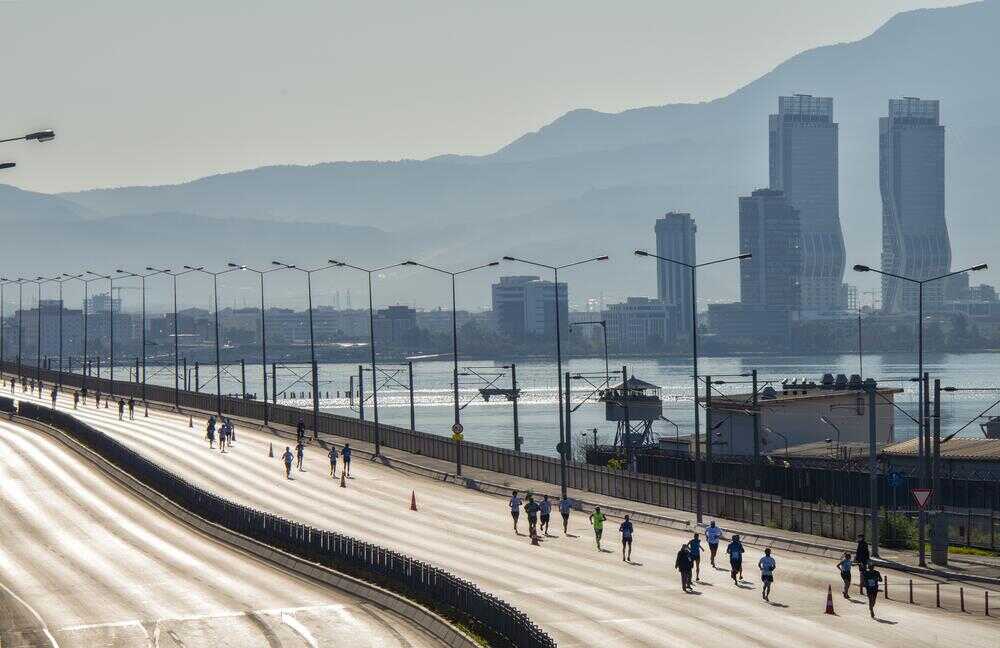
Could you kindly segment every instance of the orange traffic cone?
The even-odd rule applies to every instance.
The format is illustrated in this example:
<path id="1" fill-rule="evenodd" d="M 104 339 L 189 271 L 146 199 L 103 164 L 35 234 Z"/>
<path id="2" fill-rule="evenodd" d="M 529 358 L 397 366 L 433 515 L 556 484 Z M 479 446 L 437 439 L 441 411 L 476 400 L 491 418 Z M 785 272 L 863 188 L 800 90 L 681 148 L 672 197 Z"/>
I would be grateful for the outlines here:
<path id="1" fill-rule="evenodd" d="M 410 510 L 412 511 L 416 511 L 418 510 L 415 497 L 415 491 L 411 491 L 411 499 Z"/>
<path id="2" fill-rule="evenodd" d="M 346 488 L 346 471 L 342 469 L 340 487 L 342 488 Z"/>
<path id="3" fill-rule="evenodd" d="M 273 442 L 269 444 L 269 458 L 273 458 L 274 457 L 273 450 Z"/>
<path id="4" fill-rule="evenodd" d="M 833 605 L 832 586 L 828 584 L 828 595 L 826 605 L 825 614 L 832 615 L 836 615 Z"/>

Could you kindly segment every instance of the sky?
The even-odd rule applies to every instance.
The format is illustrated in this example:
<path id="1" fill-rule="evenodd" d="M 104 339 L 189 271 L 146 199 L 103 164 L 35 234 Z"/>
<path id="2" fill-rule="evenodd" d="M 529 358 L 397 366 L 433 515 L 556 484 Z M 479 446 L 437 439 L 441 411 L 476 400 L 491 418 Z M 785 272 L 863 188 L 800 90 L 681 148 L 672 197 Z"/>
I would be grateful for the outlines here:
<path id="1" fill-rule="evenodd" d="M 578 107 L 613 112 L 635 107 L 708 100 L 730 93 L 803 49 L 863 38 L 900 10 L 961 4 L 952 0 L 643 0 L 608 2 L 581 0 L 473 2 L 459 0 L 213 1 L 0 0 L 0 21 L 5 27 L 0 49 L 5 61 L 0 138 L 53 127 L 59 139 L 49 144 L 19 143 L 1 145 L 0 160 L 18 162 L 0 181 L 35 191 L 53 192 L 117 186 L 171 184 L 223 172 L 274 164 L 311 164 L 325 161 L 419 159 L 445 153 L 486 154 Z"/>

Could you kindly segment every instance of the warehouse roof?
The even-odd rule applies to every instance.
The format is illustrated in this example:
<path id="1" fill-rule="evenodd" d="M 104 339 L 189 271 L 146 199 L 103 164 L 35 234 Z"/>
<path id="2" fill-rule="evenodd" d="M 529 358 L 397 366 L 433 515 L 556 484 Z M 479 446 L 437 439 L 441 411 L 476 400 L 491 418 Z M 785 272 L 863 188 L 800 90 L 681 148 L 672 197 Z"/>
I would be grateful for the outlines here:
<path id="1" fill-rule="evenodd" d="M 940 449 L 941 457 L 945 459 L 986 460 L 1000 460 L 1000 439 L 993 439 L 966 437 L 956 437 L 941 444 Z M 883 451 L 884 455 L 901 457 L 917 455 L 919 444 L 917 437 L 906 441 L 885 447 Z"/>

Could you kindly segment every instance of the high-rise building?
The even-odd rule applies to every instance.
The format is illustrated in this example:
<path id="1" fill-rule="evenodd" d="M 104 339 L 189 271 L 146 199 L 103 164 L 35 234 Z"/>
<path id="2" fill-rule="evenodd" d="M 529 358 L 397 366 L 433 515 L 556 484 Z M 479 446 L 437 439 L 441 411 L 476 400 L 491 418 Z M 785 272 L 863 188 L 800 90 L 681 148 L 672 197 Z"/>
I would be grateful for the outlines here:
<path id="1" fill-rule="evenodd" d="M 677 330 L 669 326 L 672 311 L 677 312 L 674 308 L 663 301 L 640 297 L 628 297 L 626 302 L 609 305 L 607 311 L 608 335 L 610 339 L 609 345 L 615 352 L 630 352 L 647 350 L 651 347 L 662 346 L 669 341 L 670 330 Z"/>
<path id="2" fill-rule="evenodd" d="M 492 305 L 498 329 L 507 336 L 516 339 L 522 339 L 527 336 L 555 335 L 555 284 L 550 281 L 541 280 L 538 276 L 506 276 L 500 278 L 498 283 L 492 284 Z M 564 333 L 568 330 L 568 294 L 567 285 L 561 281 L 558 285 L 558 302 L 560 325 Z"/>
<path id="3" fill-rule="evenodd" d="M 695 234 L 697 229 L 694 220 L 689 213 L 669 212 L 655 222 L 656 255 L 692 265 L 696 264 Z M 673 330 L 679 333 L 690 334 L 692 322 L 691 276 L 690 270 L 678 264 L 657 260 L 657 295 L 659 300 L 675 307 L 677 315 Z"/>
<path id="4" fill-rule="evenodd" d="M 752 253 L 752 258 L 741 262 L 741 301 L 743 305 L 767 309 L 792 315 L 800 311 L 801 295 L 800 285 L 803 268 L 803 252 L 800 242 L 802 226 L 798 210 L 790 205 L 782 192 L 771 189 L 758 189 L 750 197 L 739 197 L 739 218 L 740 250 Z"/>
<path id="5" fill-rule="evenodd" d="M 939 101 L 904 98 L 889 100 L 888 116 L 879 119 L 879 180 L 883 207 L 882 268 L 887 272 L 917 279 L 931 278 L 948 272 L 951 264 L 951 247 L 945 216 L 944 152 L 945 133 L 939 117 Z M 912 283 L 882 276 L 882 308 L 888 312 L 916 311 L 917 307 L 917 287 Z M 924 287 L 925 306 L 933 308 L 942 304 L 943 282 L 931 282 Z"/>
<path id="6" fill-rule="evenodd" d="M 779 112 L 769 116 L 769 158 L 770 188 L 784 192 L 787 203 L 799 211 L 801 223 L 801 241 L 803 265 L 801 283 L 801 310 L 806 314 L 843 309 L 846 294 L 842 286 L 845 266 L 845 245 L 839 216 L 838 169 L 838 124 L 833 121 L 833 98 L 799 94 L 779 97 Z"/>

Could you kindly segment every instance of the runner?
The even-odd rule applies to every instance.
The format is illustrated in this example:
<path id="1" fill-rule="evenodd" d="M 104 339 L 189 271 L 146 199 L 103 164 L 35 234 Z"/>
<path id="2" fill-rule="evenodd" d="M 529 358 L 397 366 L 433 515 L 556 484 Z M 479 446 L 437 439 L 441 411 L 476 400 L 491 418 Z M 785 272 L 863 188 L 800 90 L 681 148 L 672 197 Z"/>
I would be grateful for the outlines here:
<path id="1" fill-rule="evenodd" d="M 349 443 L 345 443 L 344 447 L 341 454 L 343 459 L 344 466 L 344 470 L 347 478 L 351 478 L 351 470 L 350 472 L 352 452 Z"/>
<path id="2" fill-rule="evenodd" d="M 857 547 L 855 553 L 855 562 L 858 566 L 859 570 L 859 580 L 864 584 L 864 577 L 870 558 L 870 549 L 864 535 L 859 535 Z"/>
<path id="3" fill-rule="evenodd" d="M 542 531 L 545 536 L 549 536 L 549 528 L 551 509 L 551 503 L 548 495 L 544 495 L 543 500 L 539 503 L 540 511 L 540 526 Z"/>
<path id="4" fill-rule="evenodd" d="M 769 596 L 774 577 L 773 574 L 776 567 L 776 563 L 774 559 L 771 555 L 771 548 L 765 548 L 765 555 L 759 560 L 758 565 L 761 572 L 762 590 L 762 599 L 769 602 Z"/>
<path id="5" fill-rule="evenodd" d="M 742 567 L 742 556 L 745 550 L 741 542 L 739 535 L 734 535 L 731 541 L 727 547 L 726 552 L 730 557 L 731 575 L 734 584 L 738 584 L 743 578 Z M 737 578 L 737 573 L 739 576 L 739 581 Z"/>
<path id="6" fill-rule="evenodd" d="M 286 451 L 283 453 L 282 458 L 284 463 L 286 474 L 286 479 L 291 479 L 290 473 L 293 459 L 293 456 L 290 447 L 286 446 Z"/>
<path id="7" fill-rule="evenodd" d="M 853 564 L 850 552 L 846 552 L 841 561 L 837 563 L 844 585 L 843 590 L 843 597 L 846 599 L 850 599 L 849 590 L 851 582 L 851 571 Z"/>
<path id="8" fill-rule="evenodd" d="M 230 448 L 235 440 L 235 427 L 230 418 L 226 417 L 225 421 L 228 427 L 228 434 Z"/>
<path id="9" fill-rule="evenodd" d="M 596 543 L 598 551 L 603 551 L 601 547 L 601 539 L 603 531 L 603 525 L 606 518 L 598 505 L 591 514 L 589 518 L 594 530 Z"/>
<path id="10" fill-rule="evenodd" d="M 304 443 L 301 441 L 297 444 L 296 449 L 297 469 L 300 471 L 304 471 L 303 467 L 304 453 Z"/>
<path id="11" fill-rule="evenodd" d="M 130 420 L 134 420 L 135 403 L 135 399 L 131 396 L 128 400 L 128 408 Z"/>
<path id="12" fill-rule="evenodd" d="M 224 422 L 219 429 L 219 434 L 220 452 L 225 453 L 226 449 L 228 433 L 227 427 Z"/>
<path id="13" fill-rule="evenodd" d="M 863 582 L 865 586 L 868 597 L 870 614 L 873 619 L 875 618 L 874 610 L 879 591 L 879 584 L 883 579 L 882 575 L 875 569 L 874 565 L 869 564 L 864 574 Z"/>
<path id="14" fill-rule="evenodd" d="M 631 555 L 632 541 L 634 528 L 629 515 L 625 515 L 624 520 L 621 524 L 619 530 L 621 534 L 622 550 L 622 560 L 626 562 L 631 562 Z"/>
<path id="15" fill-rule="evenodd" d="M 675 568 L 681 573 L 682 591 L 687 592 L 694 591 L 691 582 L 692 563 L 688 544 L 683 544 L 679 550 L 675 562 Z"/>
<path id="16" fill-rule="evenodd" d="M 215 431 L 215 427 L 216 423 L 214 416 L 211 416 L 207 423 L 207 432 L 206 437 L 210 443 L 210 448 L 214 448 Z"/>
<path id="17" fill-rule="evenodd" d="M 692 540 L 688 541 L 689 552 L 695 571 L 695 580 L 700 582 L 700 554 L 702 547 L 698 532 L 694 534 Z"/>
<path id="18" fill-rule="evenodd" d="M 118 405 L 119 421 L 123 420 L 125 406 L 125 402 L 123 398 L 120 398 Z"/>
<path id="19" fill-rule="evenodd" d="M 55 409 L 56 407 L 58 392 L 56 387 L 52 387 L 51 394 L 52 408 Z"/>
<path id="20" fill-rule="evenodd" d="M 303 419 L 300 418 L 298 421 L 296 431 L 297 429 L 297 441 L 301 443 L 304 438 L 305 434 L 305 427 Z"/>
<path id="21" fill-rule="evenodd" d="M 533 499 L 532 495 L 528 493 L 526 502 L 524 505 L 524 509 L 528 516 L 529 530 L 529 537 L 535 538 L 537 534 L 537 518 L 540 508 L 540 506 Z"/>
<path id="22" fill-rule="evenodd" d="M 78 392 L 74 392 L 73 401 L 73 406 L 74 410 L 76 410 L 78 406 L 80 398 L 80 393 Z"/>
<path id="23" fill-rule="evenodd" d="M 98 390 L 95 395 L 95 408 L 99 409 L 100 407 L 101 394 L 100 390 Z"/>
<path id="24" fill-rule="evenodd" d="M 522 500 L 518 495 L 518 491 L 514 490 L 509 501 L 509 508 L 513 523 L 514 530 L 516 535 L 520 535 L 518 528 L 519 513 L 522 504 Z"/>
<path id="25" fill-rule="evenodd" d="M 338 454 L 337 448 L 334 446 L 332 444 L 328 455 L 330 462 L 330 473 L 331 477 L 336 478 L 336 474 Z"/>
<path id="26" fill-rule="evenodd" d="M 560 500 L 559 505 L 559 510 L 563 521 L 564 531 L 564 535 L 568 535 L 568 523 L 572 506 L 572 500 L 567 497 Z"/>
<path id="27" fill-rule="evenodd" d="M 713 568 L 716 568 L 716 556 L 722 534 L 722 529 L 717 526 L 715 521 L 713 520 L 706 529 L 706 538 L 710 552 L 711 564 Z"/>

